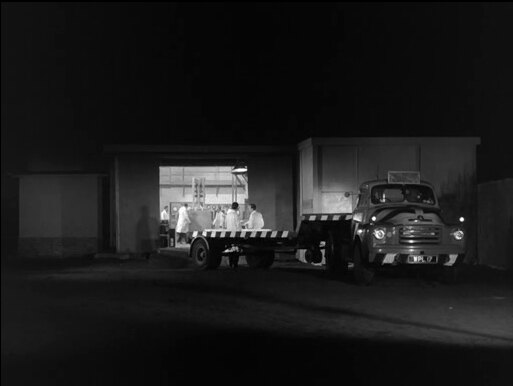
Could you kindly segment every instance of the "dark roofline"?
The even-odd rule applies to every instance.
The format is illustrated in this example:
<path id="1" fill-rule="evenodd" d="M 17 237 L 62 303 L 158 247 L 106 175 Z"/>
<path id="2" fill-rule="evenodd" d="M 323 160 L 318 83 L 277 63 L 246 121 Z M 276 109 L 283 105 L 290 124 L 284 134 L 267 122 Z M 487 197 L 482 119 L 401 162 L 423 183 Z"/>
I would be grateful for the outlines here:
<path id="1" fill-rule="evenodd" d="M 232 146 L 228 145 L 213 145 L 209 146 L 193 145 L 132 145 L 111 144 L 103 146 L 103 152 L 107 154 L 132 153 L 165 154 L 201 154 L 224 153 L 265 154 L 276 154 L 293 153 L 296 151 L 296 147 L 292 145 L 278 146 L 244 146 L 236 145 Z"/>
<path id="2" fill-rule="evenodd" d="M 15 173 L 9 174 L 9 176 L 13 178 L 17 178 L 29 176 L 100 176 L 105 177 L 110 175 L 105 172 L 85 172 L 63 171 L 53 171 L 51 172 L 31 172 Z"/>
<path id="3" fill-rule="evenodd" d="M 463 144 L 476 146 L 481 144 L 481 137 L 311 137 L 300 142 L 297 146 L 298 149 L 302 149 L 309 146 L 328 145 L 336 146 L 339 145 L 459 145 Z"/>

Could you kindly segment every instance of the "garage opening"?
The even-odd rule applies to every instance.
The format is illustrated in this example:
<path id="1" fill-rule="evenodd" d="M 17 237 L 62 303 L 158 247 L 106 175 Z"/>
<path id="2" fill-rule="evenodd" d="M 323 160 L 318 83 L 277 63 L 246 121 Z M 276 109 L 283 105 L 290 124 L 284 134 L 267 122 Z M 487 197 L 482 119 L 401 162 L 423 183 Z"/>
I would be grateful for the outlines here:
<path id="1" fill-rule="evenodd" d="M 214 226 L 214 221 L 217 212 L 227 212 L 233 202 L 239 202 L 240 218 L 245 219 L 249 218 L 248 185 L 247 168 L 240 169 L 232 165 L 223 165 L 219 166 L 161 166 L 159 182 L 161 221 L 161 247 L 177 247 L 175 232 L 179 210 L 182 204 L 187 204 L 187 211 L 190 221 L 187 240 L 190 240 L 191 232 L 224 227 L 218 220 Z"/>

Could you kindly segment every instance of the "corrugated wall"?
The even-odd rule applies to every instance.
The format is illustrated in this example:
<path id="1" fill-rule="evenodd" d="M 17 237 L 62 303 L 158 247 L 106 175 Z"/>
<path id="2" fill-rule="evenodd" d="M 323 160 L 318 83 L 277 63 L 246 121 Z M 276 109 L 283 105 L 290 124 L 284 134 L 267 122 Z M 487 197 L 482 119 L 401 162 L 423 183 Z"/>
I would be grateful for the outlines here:
<path id="1" fill-rule="evenodd" d="M 479 184 L 478 189 L 478 254 L 480 264 L 509 269 L 513 269 L 513 179 L 508 179 Z"/>

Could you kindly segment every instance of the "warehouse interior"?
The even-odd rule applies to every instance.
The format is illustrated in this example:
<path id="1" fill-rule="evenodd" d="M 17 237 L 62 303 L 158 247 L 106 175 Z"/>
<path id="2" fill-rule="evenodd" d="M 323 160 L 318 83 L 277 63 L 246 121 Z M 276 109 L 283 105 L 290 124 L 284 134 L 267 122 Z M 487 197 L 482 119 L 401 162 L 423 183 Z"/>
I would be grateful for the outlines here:
<path id="1" fill-rule="evenodd" d="M 188 212 L 190 221 L 189 231 L 199 231 L 213 227 L 212 223 L 218 210 L 226 213 L 233 202 L 238 202 L 241 218 L 247 218 L 249 214 L 248 196 L 249 196 L 247 168 L 244 164 L 242 169 L 235 169 L 241 165 L 190 166 L 159 166 L 159 200 L 161 213 L 166 208 L 169 220 L 161 218 L 160 247 L 165 248 L 175 245 L 176 241 L 172 240 L 178 219 L 178 212 L 182 204 L 188 203 Z"/>

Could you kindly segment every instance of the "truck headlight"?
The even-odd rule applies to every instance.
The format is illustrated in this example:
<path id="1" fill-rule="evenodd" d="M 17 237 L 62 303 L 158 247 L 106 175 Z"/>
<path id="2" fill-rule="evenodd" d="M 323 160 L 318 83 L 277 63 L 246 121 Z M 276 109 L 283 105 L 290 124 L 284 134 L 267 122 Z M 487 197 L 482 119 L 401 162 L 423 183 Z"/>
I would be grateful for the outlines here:
<path id="1" fill-rule="evenodd" d="M 451 234 L 454 239 L 459 241 L 463 239 L 464 237 L 464 231 L 460 229 L 456 229 L 458 230 L 454 230 Z"/>
<path id="2" fill-rule="evenodd" d="M 376 239 L 380 240 L 384 239 L 384 238 L 386 234 L 386 230 L 383 228 L 375 228 L 373 231 L 373 235 Z"/>

